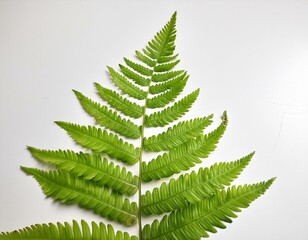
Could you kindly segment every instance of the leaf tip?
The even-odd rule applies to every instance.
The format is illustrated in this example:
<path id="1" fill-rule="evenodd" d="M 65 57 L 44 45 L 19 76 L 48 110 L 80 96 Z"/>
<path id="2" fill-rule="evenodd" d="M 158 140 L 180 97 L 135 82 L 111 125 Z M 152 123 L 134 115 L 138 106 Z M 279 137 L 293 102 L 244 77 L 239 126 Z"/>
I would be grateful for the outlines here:
<path id="1" fill-rule="evenodd" d="M 221 119 L 223 122 L 224 126 L 227 126 L 228 122 L 228 118 L 227 111 L 224 111 L 222 117 L 221 115 Z"/>
<path id="2" fill-rule="evenodd" d="M 31 146 L 26 146 L 26 149 L 31 152 L 35 150 L 37 149 Z"/>
<path id="3" fill-rule="evenodd" d="M 80 92 L 76 90 L 72 89 L 72 90 L 77 97 L 78 99 L 82 96 L 81 92 Z"/>
<path id="4" fill-rule="evenodd" d="M 112 67 L 108 66 L 107 67 L 107 68 L 110 74 L 115 71 L 114 70 Z"/>
<path id="5" fill-rule="evenodd" d="M 245 156 L 240 159 L 239 160 L 238 162 L 242 164 L 243 168 L 247 166 L 251 161 L 251 160 L 255 153 L 255 151 L 252 152 Z"/>
<path id="6" fill-rule="evenodd" d="M 255 154 L 255 151 L 252 151 L 250 154 L 249 153 L 247 157 L 249 158 L 250 161 Z"/>
<path id="7" fill-rule="evenodd" d="M 27 146 L 27 149 L 35 159 L 37 157 L 35 156 L 41 152 L 40 150 L 36 148 L 31 146 Z"/>
<path id="8" fill-rule="evenodd" d="M 270 187 L 276 179 L 278 177 L 274 177 L 270 179 L 266 182 L 268 187 Z"/>
<path id="9" fill-rule="evenodd" d="M 171 20 L 175 21 L 177 17 L 177 11 L 175 11 L 172 15 Z"/>
<path id="10" fill-rule="evenodd" d="M 31 168 L 23 166 L 20 166 L 20 168 L 25 174 L 30 175 L 31 175 Z"/>
<path id="11" fill-rule="evenodd" d="M 61 127 L 64 123 L 63 121 L 57 121 L 59 120 L 53 122 L 55 123 L 55 124 Z"/>
<path id="12" fill-rule="evenodd" d="M 67 123 L 63 121 L 54 121 L 54 123 L 63 129 L 67 129 L 64 127 L 68 127 L 68 123 Z"/>

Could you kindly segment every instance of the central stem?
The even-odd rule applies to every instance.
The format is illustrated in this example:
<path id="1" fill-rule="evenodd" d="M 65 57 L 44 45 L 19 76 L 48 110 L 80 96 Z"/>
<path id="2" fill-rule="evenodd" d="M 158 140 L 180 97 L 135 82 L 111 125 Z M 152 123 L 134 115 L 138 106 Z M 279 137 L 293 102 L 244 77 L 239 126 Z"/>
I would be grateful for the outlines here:
<path id="1" fill-rule="evenodd" d="M 139 205 L 138 212 L 138 216 L 139 234 L 139 240 L 142 240 L 142 213 L 141 209 L 142 203 L 141 199 L 142 193 L 142 161 L 144 145 L 144 139 L 145 121 L 147 105 L 147 100 L 149 95 L 150 87 L 152 83 L 152 81 L 153 73 L 151 77 L 150 76 L 150 80 L 146 93 L 147 93 L 144 102 L 145 102 L 144 107 L 142 118 L 141 133 L 141 149 L 139 163 L 139 179 L 138 186 L 139 192 L 138 207 Z M 152 68 L 154 73 L 154 69 L 157 64 L 157 60 Z"/>
<path id="2" fill-rule="evenodd" d="M 153 75 L 155 71 L 155 67 L 157 66 L 159 57 L 162 55 L 163 50 L 165 46 L 169 41 L 170 34 L 172 34 L 172 30 L 174 26 L 170 25 L 170 21 L 168 24 L 168 30 L 166 30 L 165 34 L 166 34 L 164 39 L 160 44 L 160 46 L 158 50 L 157 49 L 157 54 L 155 58 L 153 59 L 154 63 L 151 67 L 153 72 L 149 78 L 150 80 L 146 93 L 145 101 L 142 119 L 141 132 L 141 149 L 139 163 L 139 181 L 138 185 L 139 191 L 139 198 L 138 203 L 139 207 L 138 214 L 139 234 L 139 240 L 142 240 L 142 219 L 141 221 L 142 211 L 141 212 L 142 203 L 141 199 L 142 193 L 142 183 L 141 185 L 142 179 L 142 160 L 144 145 L 144 139 L 145 121 L 147 105 L 147 101 L 149 94 L 149 93 L 153 78 Z M 175 13 L 172 18 L 175 20 Z"/>
<path id="3" fill-rule="evenodd" d="M 141 185 L 142 179 L 142 160 L 144 145 L 144 140 L 143 142 L 144 136 L 145 123 L 146 109 L 146 105 L 149 93 L 149 89 L 151 84 L 151 80 L 150 82 L 147 91 L 147 95 L 146 95 L 143 113 L 142 119 L 141 132 L 141 149 L 139 163 L 139 179 L 138 186 L 139 192 L 138 207 L 139 205 L 138 212 L 138 216 L 139 234 L 139 240 L 143 239 L 142 238 L 142 216 L 141 205 L 142 187 L 142 183 Z"/>

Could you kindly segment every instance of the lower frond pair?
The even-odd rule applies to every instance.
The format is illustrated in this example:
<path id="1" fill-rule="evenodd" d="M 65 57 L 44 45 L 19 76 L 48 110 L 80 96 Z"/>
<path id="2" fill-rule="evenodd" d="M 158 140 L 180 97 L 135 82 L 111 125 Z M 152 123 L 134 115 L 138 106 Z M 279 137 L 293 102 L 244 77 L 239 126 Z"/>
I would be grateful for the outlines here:
<path id="1" fill-rule="evenodd" d="M 49 172 L 37 169 L 22 167 L 22 170 L 35 178 L 40 185 L 46 196 L 51 197 L 55 200 L 61 201 L 62 203 L 73 204 L 77 204 L 81 207 L 92 210 L 96 213 L 111 220 L 115 220 L 128 226 L 134 225 L 137 221 L 137 215 L 138 211 L 136 202 L 131 203 L 128 199 L 106 187 L 101 187 L 92 182 L 73 176 L 66 172 L 58 171 L 49 171 Z"/>
<path id="2" fill-rule="evenodd" d="M 266 182 L 262 182 L 257 184 L 247 185 L 236 187 L 235 186 L 218 192 L 211 198 L 199 202 L 182 209 L 173 211 L 169 216 L 165 216 L 161 221 L 156 220 L 150 225 L 146 225 L 143 230 L 142 240 L 168 240 L 181 239 L 198 240 L 203 237 L 209 237 L 209 233 L 215 233 L 217 232 L 216 228 L 226 228 L 225 223 L 231 223 L 233 218 L 237 218 L 236 212 L 240 212 L 242 208 L 247 208 L 250 204 L 250 203 L 256 199 L 266 191 L 275 179 L 271 179 Z"/>
<path id="3" fill-rule="evenodd" d="M 25 240 L 27 239 L 32 240 L 36 239 L 47 240 L 82 240 L 80 239 L 87 240 L 138 240 L 137 236 L 131 236 L 126 232 L 115 231 L 111 225 L 106 225 L 102 223 L 102 222 L 98 224 L 93 221 L 90 227 L 83 219 L 80 224 L 74 220 L 72 225 L 66 222 L 64 223 L 59 223 L 55 224 L 51 223 L 47 224 L 38 224 L 16 231 L 9 233 L 0 233 L 0 240 Z"/>

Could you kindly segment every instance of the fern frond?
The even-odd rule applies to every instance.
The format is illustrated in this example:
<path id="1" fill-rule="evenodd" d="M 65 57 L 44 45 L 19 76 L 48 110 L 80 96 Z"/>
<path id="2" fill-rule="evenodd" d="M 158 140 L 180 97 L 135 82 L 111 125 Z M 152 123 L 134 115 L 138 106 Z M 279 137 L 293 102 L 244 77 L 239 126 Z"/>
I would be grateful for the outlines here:
<path id="1" fill-rule="evenodd" d="M 143 50 L 142 48 L 143 53 L 150 58 L 154 60 L 154 59 L 156 60 L 155 63 L 156 65 L 157 59 L 156 61 L 157 55 L 156 57 L 157 53 L 157 52 L 153 50 L 153 49 L 148 46 L 146 46 Z"/>
<path id="2" fill-rule="evenodd" d="M 139 51 L 135 51 L 136 55 L 139 60 L 145 64 L 150 67 L 154 67 L 156 65 L 156 61 L 153 60 L 145 55 Z"/>
<path id="3" fill-rule="evenodd" d="M 233 221 L 230 219 L 238 216 L 234 212 L 240 212 L 242 208 L 246 208 L 256 199 L 265 193 L 265 192 L 270 186 L 273 183 L 274 179 L 270 179 L 269 181 L 256 184 L 240 186 L 238 187 L 234 186 L 228 189 L 216 193 L 212 198 L 201 201 L 197 204 L 191 205 L 183 209 L 173 211 L 169 216 L 165 216 L 160 222 L 156 219 L 151 225 L 146 225 L 143 230 L 142 239 L 145 240 L 166 240 L 183 239 L 198 240 L 202 237 L 209 237 L 208 232 L 217 232 L 216 227 L 221 228 L 227 228 L 223 222 L 231 223 Z"/>
<path id="4" fill-rule="evenodd" d="M 120 64 L 119 66 L 121 70 L 122 73 L 128 78 L 132 80 L 137 84 L 141 86 L 148 86 L 150 83 L 150 79 L 148 78 L 146 78 L 140 75 L 126 67 Z"/>
<path id="5" fill-rule="evenodd" d="M 197 98 L 199 93 L 199 89 L 198 89 L 183 98 L 177 102 L 173 105 L 161 111 L 153 113 L 153 114 L 145 116 L 145 120 L 144 125 L 147 127 L 158 127 L 158 126 L 162 127 L 176 120 L 185 114 L 189 109 L 195 101 Z"/>
<path id="6" fill-rule="evenodd" d="M 93 101 L 74 89 L 74 92 L 83 108 L 87 112 L 92 116 L 93 116 L 97 123 L 126 137 L 136 139 L 140 137 L 140 127 L 136 125 L 132 122 L 130 120 L 124 119 L 119 115 L 115 112 L 111 110 L 106 106 L 102 106 L 98 103 Z"/>
<path id="7" fill-rule="evenodd" d="M 186 78 L 178 84 L 170 89 L 170 90 L 157 96 L 150 98 L 147 99 L 146 103 L 146 107 L 151 108 L 160 108 L 165 106 L 174 100 L 183 90 L 187 82 L 188 78 L 188 77 Z"/>
<path id="8" fill-rule="evenodd" d="M 173 148 L 177 147 L 186 142 L 190 139 L 199 135 L 203 132 L 204 128 L 208 126 L 212 123 L 212 119 L 213 115 L 209 115 L 211 116 L 200 118 L 196 118 L 192 120 L 181 122 L 171 128 L 171 127 L 166 131 L 157 135 L 158 136 L 152 136 L 143 140 L 143 144 L 144 150 L 149 151 L 154 151 L 169 150 Z"/>
<path id="9" fill-rule="evenodd" d="M 121 240 L 138 240 L 137 236 L 131 236 L 126 232 L 115 231 L 112 226 L 113 225 L 108 224 L 107 226 L 101 222 L 98 224 L 92 221 L 91 227 L 83 220 L 79 223 L 73 219 L 72 227 L 68 222 L 55 224 L 51 223 L 47 224 L 38 224 L 15 231 L 11 232 L 4 233 L 0 233 L 0 240 L 35 240 L 33 239 L 41 240 L 81 240 L 79 239 L 88 240 L 100 240 L 104 239 Z"/>
<path id="10" fill-rule="evenodd" d="M 126 58 L 124 58 L 124 60 L 127 65 L 128 66 L 138 73 L 145 76 L 152 76 L 153 72 L 154 71 L 140 64 L 134 62 Z"/>
<path id="11" fill-rule="evenodd" d="M 178 70 L 176 71 L 172 71 L 164 73 L 156 73 L 152 75 L 152 81 L 155 82 L 159 82 L 157 83 L 164 82 L 165 82 L 170 80 L 179 76 L 185 72 L 184 70 Z"/>
<path id="12" fill-rule="evenodd" d="M 254 153 L 252 153 L 236 161 L 228 163 L 225 162 L 217 163 L 209 168 L 199 169 L 198 174 L 194 171 L 189 174 L 182 175 L 176 180 L 172 178 L 168 184 L 164 182 L 159 188 L 155 188 L 152 192 L 148 191 L 142 197 L 142 209 L 144 213 L 148 215 L 153 214 L 160 214 L 164 212 L 170 212 L 173 210 L 186 207 L 190 204 L 195 204 L 202 200 L 212 197 L 218 190 L 222 190 L 225 186 L 229 186 L 232 181 L 237 178 L 242 171 L 249 163 Z"/>
<path id="13" fill-rule="evenodd" d="M 170 150 L 169 153 L 164 153 L 163 155 L 159 155 L 156 159 L 152 159 L 149 163 L 142 162 L 142 181 L 149 182 L 147 181 L 158 180 L 162 178 L 171 176 L 184 170 L 187 170 L 194 166 L 197 163 L 201 163 L 201 160 L 198 158 L 206 158 L 211 152 L 215 150 L 217 144 L 225 131 L 226 127 L 227 118 L 225 118 L 219 126 L 213 131 L 206 135 L 201 135 L 194 139 L 190 139 L 185 143 L 175 148 Z"/>
<path id="14" fill-rule="evenodd" d="M 123 199 L 122 195 L 112 191 L 108 188 L 101 187 L 89 181 L 73 176 L 68 173 L 59 171 L 43 171 L 38 169 L 32 168 L 21 167 L 23 171 L 32 176 L 37 180 L 46 196 L 51 197 L 55 200 L 57 200 L 67 204 L 77 204 L 81 207 L 89 209 L 102 216 L 126 225 L 129 226 L 134 225 L 137 221 L 137 206 L 135 202 L 131 203 L 127 198 Z"/>
<path id="15" fill-rule="evenodd" d="M 147 93 L 140 88 L 128 81 L 125 77 L 114 70 L 113 68 L 109 67 L 108 66 L 109 73 L 112 80 L 121 91 L 125 94 L 127 94 L 132 97 L 139 100 L 143 100 L 146 98 L 147 94 Z"/>
<path id="16" fill-rule="evenodd" d="M 154 71 L 157 73 L 158 72 L 164 72 L 172 70 L 180 61 L 181 60 L 176 60 L 176 61 L 160 64 L 159 64 L 154 67 Z"/>
<path id="17" fill-rule="evenodd" d="M 136 163 L 139 159 L 140 153 L 140 148 L 135 148 L 134 145 L 127 143 L 117 136 L 104 130 L 103 131 L 99 128 L 92 126 L 81 126 L 77 124 L 70 123 L 58 121 L 56 121 L 56 124 L 66 131 L 74 140 L 82 146 L 90 149 L 94 151 L 100 153 L 106 153 L 110 157 L 121 161 L 131 165 Z"/>
<path id="18" fill-rule="evenodd" d="M 188 75 L 187 77 L 186 72 L 184 72 L 184 73 L 168 81 L 161 83 L 156 84 L 149 87 L 149 93 L 154 94 L 156 94 L 164 92 L 175 87 L 180 84 L 181 84 L 182 81 L 187 81 L 188 79 Z"/>
<path id="19" fill-rule="evenodd" d="M 178 54 L 173 54 L 175 55 L 161 56 L 157 61 L 157 63 L 161 64 L 164 63 L 169 62 L 175 60 L 178 56 Z"/>
<path id="20" fill-rule="evenodd" d="M 114 91 L 111 90 L 103 87 L 97 83 L 95 83 L 95 87 L 96 87 L 101 98 L 105 101 L 112 107 L 121 112 L 125 115 L 134 118 L 139 118 L 143 115 L 144 109 L 144 107 L 142 107 L 135 103 L 130 101 Z"/>
<path id="21" fill-rule="evenodd" d="M 68 122 L 55 121 L 77 143 L 92 153 L 76 152 L 69 150 L 45 150 L 28 147 L 32 155 L 42 163 L 54 166 L 58 170 L 46 171 L 34 168 L 21 167 L 23 171 L 34 178 L 39 184 L 46 196 L 67 204 L 75 204 L 92 211 L 101 216 L 128 226 L 138 223 L 139 231 L 138 237 L 143 240 L 198 240 L 203 237 L 208 237 L 210 232 L 217 232 L 216 228 L 225 228 L 225 222 L 232 222 L 231 218 L 238 217 L 235 213 L 246 207 L 266 191 L 274 180 L 248 185 L 228 187 L 249 163 L 254 153 L 252 153 L 236 161 L 217 163 L 208 168 L 203 168 L 187 173 L 183 173 L 196 165 L 214 151 L 228 124 L 228 119 L 225 111 L 222 117 L 222 123 L 214 130 L 205 134 L 204 129 L 212 123 L 212 115 L 205 117 L 174 123 L 187 113 L 199 95 L 199 89 L 177 99 L 184 89 L 189 77 L 185 70 L 179 70 L 175 68 L 180 61 L 175 50 L 176 28 L 176 11 L 167 23 L 141 51 L 136 51 L 136 62 L 124 57 L 124 63 L 119 64 L 119 70 L 108 66 L 109 78 L 119 90 L 115 91 L 94 83 L 98 93 L 104 104 L 97 102 L 77 91 L 74 92 L 83 108 L 101 127 L 80 125 Z M 121 232 L 116 233 L 111 225 L 97 224 L 92 222 L 92 227 L 82 220 L 80 224 L 74 221 L 72 225 L 65 223 L 35 225 L 9 233 L 0 233 L 0 239 L 75 240 L 87 239 L 114 240 L 138 240 L 138 238 Z M 179 177 L 163 183 L 159 186 L 142 194 L 142 183 L 169 177 L 177 173 L 181 173 Z M 139 162 L 138 176 L 134 176 L 132 172 L 113 163 L 113 159 L 132 165 Z M 150 225 L 142 226 L 142 216 L 166 213 L 160 221 L 156 220 Z M 147 128 L 168 126 L 160 134 L 145 137 Z M 162 152 L 150 161 L 144 159 L 143 151 Z M 138 191 L 138 205 L 122 195 L 133 196 Z M 139 139 L 137 145 L 132 139 Z M 137 121 L 141 123 L 138 127 Z"/>
<path id="22" fill-rule="evenodd" d="M 114 162 L 109 162 L 106 158 L 102 159 L 99 155 L 93 154 L 93 155 L 86 153 L 76 153 L 72 151 L 66 150 L 68 151 L 58 150 L 54 151 L 50 150 L 43 150 L 31 147 L 28 147 L 28 149 L 34 157 L 40 161 L 57 167 L 58 169 L 66 171 L 78 177 L 81 177 L 87 180 L 91 180 L 95 182 L 100 186 L 105 186 L 109 187 L 118 192 L 123 194 L 132 195 L 137 192 L 138 188 L 138 177 L 127 171 L 125 167 L 121 168 L 118 166 L 114 166 Z"/>

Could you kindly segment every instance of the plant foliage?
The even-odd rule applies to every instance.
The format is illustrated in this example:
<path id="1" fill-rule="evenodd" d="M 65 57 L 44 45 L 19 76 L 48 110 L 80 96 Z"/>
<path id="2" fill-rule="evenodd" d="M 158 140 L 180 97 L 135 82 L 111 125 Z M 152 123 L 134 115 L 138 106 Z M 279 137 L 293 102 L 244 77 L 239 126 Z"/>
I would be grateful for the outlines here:
<path id="1" fill-rule="evenodd" d="M 212 115 L 180 121 L 181 117 L 187 113 L 197 99 L 201 90 L 197 89 L 187 94 L 182 94 L 189 77 L 186 71 L 175 69 L 179 62 L 175 49 L 176 29 L 176 12 L 170 20 L 141 51 L 136 51 L 137 60 L 125 59 L 118 69 L 108 67 L 109 76 L 118 90 L 108 89 L 95 82 L 96 89 L 102 101 L 96 102 L 75 89 L 74 92 L 83 109 L 97 122 L 96 126 L 86 126 L 63 121 L 55 121 L 67 134 L 86 151 L 78 152 L 64 149 L 49 150 L 27 147 L 32 156 L 42 163 L 54 166 L 56 170 L 45 171 L 35 168 L 21 167 L 24 172 L 32 177 L 38 182 L 46 196 L 65 204 L 74 204 L 92 211 L 100 216 L 127 226 L 139 224 L 139 236 L 131 236 L 127 233 L 116 232 L 111 225 L 106 226 L 102 223 L 89 225 L 85 221 L 60 224 L 38 224 L 18 231 L 0 234 L 0 239 L 67 239 L 164 240 L 182 239 L 197 240 L 216 232 L 218 228 L 226 228 L 225 223 L 231 223 L 233 218 L 237 217 L 236 213 L 247 207 L 268 189 L 274 179 L 254 184 L 237 186 L 231 185 L 251 160 L 253 153 L 234 161 L 217 163 L 207 168 L 201 168 L 197 171 L 185 172 L 200 163 L 214 151 L 225 131 L 228 123 L 226 111 L 222 115 L 222 121 L 214 130 L 205 132 L 205 128 L 212 123 Z M 181 173 L 179 177 L 169 179 L 153 189 L 142 193 L 141 187 L 145 182 L 154 181 L 172 176 Z M 160 221 L 155 219 L 152 224 L 142 225 L 142 216 L 165 214 Z M 165 127 L 156 135 L 146 136 L 146 130 L 159 127 Z M 158 156 L 146 162 L 144 158 L 145 152 L 157 152 Z M 125 165 L 139 165 L 139 173 L 133 173 L 127 170 Z M 131 201 L 129 197 L 138 192 L 139 198 L 138 203 Z M 134 139 L 139 139 L 141 144 L 131 143 Z M 122 161 L 122 167 L 115 162 Z"/>

